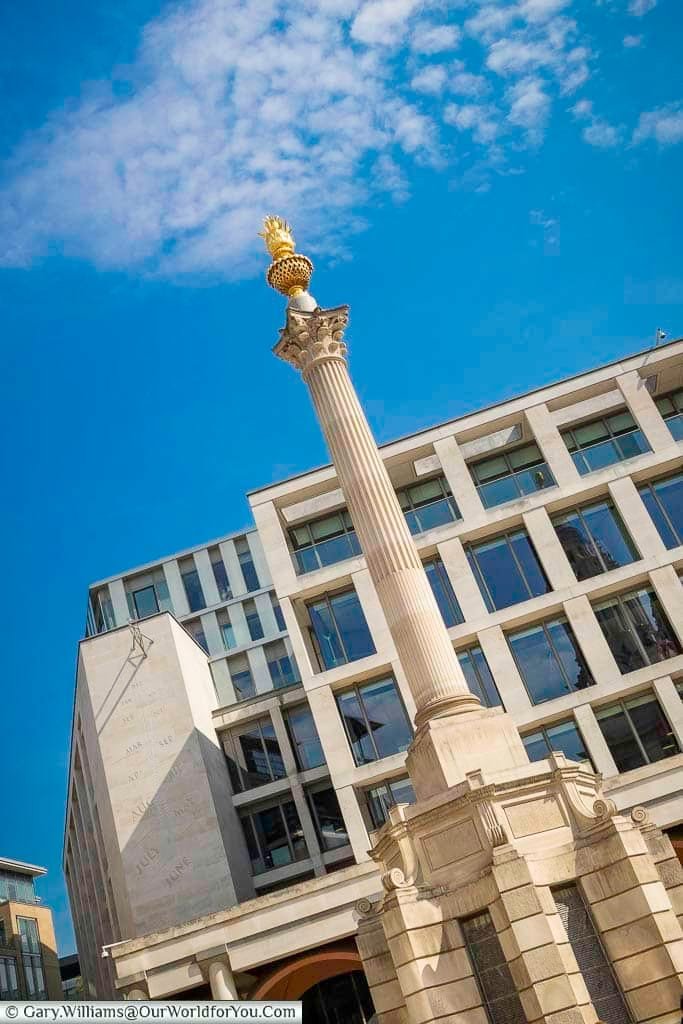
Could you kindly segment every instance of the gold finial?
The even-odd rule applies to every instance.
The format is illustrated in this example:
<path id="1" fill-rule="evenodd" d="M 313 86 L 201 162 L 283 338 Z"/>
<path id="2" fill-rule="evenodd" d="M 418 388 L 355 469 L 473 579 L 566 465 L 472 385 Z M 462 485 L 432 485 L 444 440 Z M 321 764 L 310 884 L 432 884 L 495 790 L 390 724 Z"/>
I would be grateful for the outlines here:
<path id="1" fill-rule="evenodd" d="M 307 257 L 295 252 L 295 244 L 291 226 L 282 218 L 273 214 L 264 218 L 263 231 L 258 233 L 265 241 L 266 247 L 273 259 L 266 273 L 267 283 L 282 294 L 292 298 L 307 290 L 313 270 L 313 265 Z"/>

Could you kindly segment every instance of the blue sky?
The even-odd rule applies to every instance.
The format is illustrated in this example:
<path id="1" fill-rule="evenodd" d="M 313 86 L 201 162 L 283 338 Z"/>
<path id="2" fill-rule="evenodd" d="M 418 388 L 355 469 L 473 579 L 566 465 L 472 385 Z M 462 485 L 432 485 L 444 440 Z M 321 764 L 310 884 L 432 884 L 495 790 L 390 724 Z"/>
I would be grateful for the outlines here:
<path id="1" fill-rule="evenodd" d="M 299 244 L 317 263 L 312 289 L 321 304 L 351 303 L 351 367 L 378 438 L 389 438 L 648 346 L 658 325 L 672 337 L 683 334 L 683 273 L 680 262 L 683 101 L 679 47 L 683 10 L 678 0 L 456 0 L 196 0 L 171 7 L 158 0 L 75 0 L 54 7 L 27 0 L 0 9 L 0 343 L 2 347 L 5 579 L 0 598 L 4 637 L 2 750 L 5 772 L 0 853 L 49 866 L 40 892 L 54 907 L 62 952 L 74 945 L 61 873 L 62 831 L 74 667 L 89 582 L 248 524 L 244 491 L 327 459 L 300 380 L 269 353 L 283 319 L 282 303 L 263 283 L 264 256 L 256 233 L 265 212 L 283 213 L 295 224 Z"/>

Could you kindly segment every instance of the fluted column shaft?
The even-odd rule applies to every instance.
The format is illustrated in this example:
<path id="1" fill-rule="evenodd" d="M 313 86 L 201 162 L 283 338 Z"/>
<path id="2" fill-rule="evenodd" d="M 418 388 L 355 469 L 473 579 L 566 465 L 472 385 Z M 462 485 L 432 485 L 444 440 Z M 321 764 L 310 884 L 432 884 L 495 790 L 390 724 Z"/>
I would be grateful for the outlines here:
<path id="1" fill-rule="evenodd" d="M 418 725 L 437 715 L 479 708 L 479 701 L 469 690 L 392 485 L 348 373 L 343 336 L 347 309 L 317 310 L 313 313 L 288 312 L 288 324 L 275 351 L 279 356 L 299 368 L 307 384 L 376 590 L 417 708 L 416 721 Z"/>

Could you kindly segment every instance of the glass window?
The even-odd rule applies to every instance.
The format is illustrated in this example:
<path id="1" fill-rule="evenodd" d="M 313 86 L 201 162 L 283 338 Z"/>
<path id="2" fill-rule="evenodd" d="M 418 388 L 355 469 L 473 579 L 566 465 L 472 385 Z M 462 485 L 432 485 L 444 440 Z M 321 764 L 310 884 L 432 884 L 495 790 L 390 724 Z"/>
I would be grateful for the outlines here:
<path id="1" fill-rule="evenodd" d="M 206 654 L 209 654 L 208 646 L 202 624 L 200 619 L 195 620 L 183 623 L 187 629 Z"/>
<path id="2" fill-rule="evenodd" d="M 666 547 L 670 549 L 683 543 L 683 472 L 645 485 L 638 490 L 642 499 Z"/>
<path id="3" fill-rule="evenodd" d="M 271 591 L 270 598 L 276 623 L 280 632 L 286 631 L 286 627 L 283 613 L 280 605 L 275 595 Z"/>
<path id="4" fill-rule="evenodd" d="M 156 614 L 159 610 L 159 607 L 154 586 L 151 585 L 132 592 L 132 597 L 135 613 L 134 617 L 140 619 Z"/>
<path id="5" fill-rule="evenodd" d="M 245 601 L 243 607 L 245 616 L 251 640 L 255 641 L 263 638 L 264 632 L 260 617 L 255 604 L 253 601 Z"/>
<path id="6" fill-rule="evenodd" d="M 218 612 L 218 623 L 225 649 L 229 650 L 237 646 L 234 630 L 227 611 Z"/>
<path id="7" fill-rule="evenodd" d="M 213 573 L 219 595 L 221 601 L 227 601 L 233 597 L 225 565 L 219 549 L 215 548 L 209 550 L 209 554 Z"/>
<path id="8" fill-rule="evenodd" d="M 633 1020 L 625 1002 L 588 910 L 577 885 L 572 883 L 552 891 L 559 916 L 563 924 L 594 1008 L 600 1019 L 608 1024 L 627 1024 Z"/>
<path id="9" fill-rule="evenodd" d="M 501 706 L 502 702 L 486 659 L 480 646 L 472 646 L 458 651 L 457 655 L 470 691 L 478 697 L 484 706 L 488 707 Z"/>
<path id="10" fill-rule="evenodd" d="M 308 788 L 307 795 L 309 806 L 321 847 L 325 852 L 349 845 L 349 839 L 344 820 L 340 809 L 335 791 L 330 784 L 326 782 L 316 787 Z"/>
<path id="11" fill-rule="evenodd" d="M 432 590 L 442 615 L 445 625 L 449 628 L 465 621 L 445 567 L 440 557 L 436 556 L 423 564 Z"/>
<path id="12" fill-rule="evenodd" d="M 647 665 L 656 663 L 681 653 L 680 646 L 655 592 L 650 589 L 642 589 L 609 599 L 595 606 L 594 611 L 622 675 Z"/>
<path id="13" fill-rule="evenodd" d="M 388 820 L 389 808 L 401 803 L 411 804 L 415 802 L 415 794 L 409 777 L 405 776 L 400 778 L 388 780 L 365 791 L 365 797 L 367 809 L 373 828 L 378 830 Z"/>
<path id="14" fill-rule="evenodd" d="M 115 618 L 108 585 L 96 591 L 91 592 L 89 600 L 87 634 L 89 636 L 101 633 L 116 627 Z"/>
<path id="15" fill-rule="evenodd" d="M 226 736 L 224 744 L 234 792 L 240 792 L 257 787 L 277 779 L 284 778 L 286 773 L 279 746 L 270 717 L 266 717 L 233 730 Z"/>
<path id="16" fill-rule="evenodd" d="M 580 474 L 584 475 L 621 461 L 627 460 L 650 450 L 649 444 L 629 412 L 624 411 L 580 425 L 562 432 L 562 436 L 576 466 Z"/>
<path id="17" fill-rule="evenodd" d="M 679 753 L 679 745 L 655 695 L 650 693 L 642 696 L 597 709 L 595 716 L 619 771 L 625 772 Z"/>
<path id="18" fill-rule="evenodd" d="M 179 567 L 183 584 L 189 605 L 190 611 L 197 611 L 203 609 L 206 605 L 199 575 L 194 564 L 193 560 L 183 563 L 179 563 Z"/>
<path id="19" fill-rule="evenodd" d="M 0 956 L 0 1000 L 10 1000 L 19 999 L 20 995 L 15 958 L 11 957 Z"/>
<path id="20" fill-rule="evenodd" d="M 411 533 L 418 534 L 461 518 L 459 510 L 444 477 L 440 476 L 434 479 L 411 485 L 397 491 L 397 496 Z"/>
<path id="21" fill-rule="evenodd" d="M 287 712 L 285 720 L 299 770 L 303 771 L 321 766 L 326 762 L 311 710 L 306 704 L 291 709 Z"/>
<path id="22" fill-rule="evenodd" d="M 561 752 L 569 759 L 580 762 L 587 761 L 592 765 L 591 759 L 587 751 L 581 735 L 573 719 L 550 726 L 543 727 L 537 731 L 523 735 L 522 739 L 530 761 L 538 761 L 546 758 L 551 751 Z"/>
<path id="23" fill-rule="evenodd" d="M 356 591 L 352 590 L 325 596 L 308 606 L 314 644 L 321 669 L 327 669 L 359 659 L 376 652 Z"/>
<path id="24" fill-rule="evenodd" d="M 254 564 L 250 548 L 246 538 L 240 538 L 235 541 L 235 545 L 246 588 L 249 592 L 260 589 L 261 585 Z"/>
<path id="25" fill-rule="evenodd" d="M 37 921 L 31 918 L 17 917 L 17 924 L 20 937 L 22 954 L 22 962 L 27 990 L 28 999 L 46 999 L 47 997 L 40 941 Z"/>
<path id="26" fill-rule="evenodd" d="M 300 676 L 295 658 L 284 641 L 278 640 L 263 647 L 274 689 L 278 689 L 294 685 L 300 682 Z"/>
<path id="27" fill-rule="evenodd" d="M 289 532 L 298 573 L 303 574 L 327 565 L 333 564 L 361 554 L 360 546 L 348 511 L 345 509 L 319 519 L 294 527 Z"/>
<path id="28" fill-rule="evenodd" d="M 167 584 L 163 569 L 159 568 L 152 572 L 125 581 L 126 596 L 130 615 L 132 619 L 142 619 L 156 614 L 160 611 L 173 611 Z"/>
<path id="29" fill-rule="evenodd" d="M 533 443 L 470 464 L 469 469 L 485 508 L 493 507 L 498 505 L 555 485 L 555 481 L 537 445 Z"/>
<path id="30" fill-rule="evenodd" d="M 656 404 L 661 414 L 665 420 L 674 439 L 678 441 L 683 440 L 683 389 L 679 389 L 667 395 L 656 399 Z"/>
<path id="31" fill-rule="evenodd" d="M 248 699 L 256 695 L 256 691 L 248 660 L 246 655 L 238 655 L 228 660 L 228 667 L 237 701 Z"/>
<path id="32" fill-rule="evenodd" d="M 309 855 L 295 805 L 291 799 L 280 803 L 275 803 L 241 816 L 241 820 L 254 874 L 258 874 L 296 862 L 307 859 Z"/>
<path id="33" fill-rule="evenodd" d="M 460 922 L 468 954 L 471 961 L 488 1019 L 496 1024 L 525 1024 L 527 1018 L 523 1010 L 518 993 L 491 917 L 487 910 L 471 918 Z"/>
<path id="34" fill-rule="evenodd" d="M 506 533 L 490 541 L 466 546 L 466 554 L 489 611 L 494 611 L 548 592 L 551 588 L 532 544 L 525 530 L 519 530 L 512 533 Z"/>
<path id="35" fill-rule="evenodd" d="M 552 522 L 574 572 L 578 580 L 583 580 L 633 562 L 638 559 L 639 555 L 618 513 L 610 501 L 605 501 L 571 511 L 553 518 Z"/>
<path id="36" fill-rule="evenodd" d="M 14 872 L 9 870 L 0 869 L 0 902 L 4 900 L 13 900 L 28 903 L 38 902 L 35 891 L 33 878 L 18 872 Z"/>
<path id="37" fill-rule="evenodd" d="M 508 641 L 522 678 L 527 688 L 532 703 L 537 704 L 594 684 L 593 680 L 571 628 L 565 618 L 561 617 L 509 634 Z"/>
<path id="38" fill-rule="evenodd" d="M 401 699 L 392 676 L 378 681 L 360 685 L 337 695 L 337 702 L 356 764 L 361 765 L 383 758 L 395 753 L 406 750 L 412 738 L 412 731 Z"/>

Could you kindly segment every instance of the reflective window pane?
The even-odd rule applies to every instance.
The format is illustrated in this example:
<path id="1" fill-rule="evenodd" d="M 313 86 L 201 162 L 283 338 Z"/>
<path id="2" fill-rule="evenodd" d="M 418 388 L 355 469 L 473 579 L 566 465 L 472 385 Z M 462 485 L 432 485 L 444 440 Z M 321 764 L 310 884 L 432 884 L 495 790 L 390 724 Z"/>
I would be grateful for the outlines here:
<path id="1" fill-rule="evenodd" d="M 318 789 L 307 793 L 319 841 L 323 850 L 332 850 L 348 845 L 349 840 L 346 828 L 335 791 L 331 786 L 323 789 Z"/>
<path id="2" fill-rule="evenodd" d="M 397 497 L 405 515 L 411 533 L 418 534 L 461 518 L 460 513 L 444 477 L 438 478 L 409 486 L 397 491 Z"/>
<path id="3" fill-rule="evenodd" d="M 489 610 L 501 609 L 547 592 L 551 589 L 526 531 L 518 531 L 484 543 L 468 546 L 466 553 Z"/>
<path id="4" fill-rule="evenodd" d="M 212 558 L 212 569 L 219 595 L 221 601 L 229 600 L 232 596 L 232 594 L 226 569 L 220 553 L 216 553 Z"/>
<path id="5" fill-rule="evenodd" d="M 479 646 L 474 646 L 458 652 L 458 659 L 463 670 L 467 684 L 471 692 L 477 696 L 485 707 L 490 707 L 500 706 L 502 702 L 489 667 L 483 652 Z"/>
<path id="6" fill-rule="evenodd" d="M 388 820 L 389 808 L 397 804 L 404 803 L 411 804 L 415 802 L 415 794 L 409 777 L 389 780 L 366 791 L 366 802 L 372 825 L 377 830 Z"/>
<path id="7" fill-rule="evenodd" d="M 580 733 L 573 719 L 555 725 L 546 727 L 536 732 L 528 734 L 522 737 L 526 749 L 531 761 L 541 760 L 547 757 L 550 751 L 562 752 L 567 758 L 579 762 L 588 761 L 590 764 L 590 758 Z"/>
<path id="8" fill-rule="evenodd" d="M 407 749 L 412 737 L 412 732 L 404 707 L 392 677 L 358 686 L 337 696 L 337 701 L 347 733 L 356 764 L 364 764 Z"/>
<path id="9" fill-rule="evenodd" d="M 649 445 L 628 411 L 624 411 L 605 418 L 579 425 L 563 432 L 562 436 L 580 473 L 585 474 L 633 457 L 650 450 Z"/>
<path id="10" fill-rule="evenodd" d="M 357 692 L 353 690 L 337 695 L 337 702 L 351 747 L 355 762 L 359 765 L 369 763 L 377 759 L 375 750 Z"/>
<path id="11" fill-rule="evenodd" d="M 445 567 L 440 558 L 436 557 L 425 563 L 424 566 L 427 577 L 443 618 L 445 625 L 449 628 L 463 622 L 464 618 Z"/>
<path id="12" fill-rule="evenodd" d="M 533 703 L 539 703 L 594 684 L 569 624 L 563 618 L 510 634 L 508 640 L 519 670 Z"/>
<path id="13" fill-rule="evenodd" d="M 653 664 L 674 656 L 680 653 L 680 645 L 655 592 L 651 590 L 641 590 L 616 597 L 597 605 L 594 610 L 597 618 L 621 672 L 625 674 L 649 664 Z"/>
<path id="14" fill-rule="evenodd" d="M 649 762 L 655 762 L 678 753 L 679 747 L 672 729 L 657 700 L 646 698 L 636 698 L 624 703 L 633 726 L 645 751 L 646 756 Z"/>
<path id="15" fill-rule="evenodd" d="M 159 610 L 154 586 L 149 586 L 133 592 L 133 598 L 136 616 L 138 618 L 144 618 L 156 614 Z"/>
<path id="16" fill-rule="evenodd" d="M 672 476 L 646 485 L 640 488 L 640 495 L 666 547 L 670 549 L 683 543 L 683 472 Z"/>
<path id="17" fill-rule="evenodd" d="M 531 444 L 471 464 L 469 468 L 484 506 L 489 508 L 554 485 L 555 481 L 536 444 Z"/>
<path id="18" fill-rule="evenodd" d="M 582 580 L 633 562 L 639 557 L 620 517 L 610 502 L 602 502 L 556 517 L 552 522 L 577 578 Z"/>
<path id="19" fill-rule="evenodd" d="M 648 694 L 596 710 L 596 717 L 619 771 L 626 771 L 678 754 L 680 748 L 669 723 L 654 694 Z"/>
<path id="20" fill-rule="evenodd" d="M 613 707 L 597 710 L 596 716 L 600 728 L 617 767 L 620 772 L 628 771 L 640 767 L 646 763 L 646 757 L 638 742 L 626 711 L 620 704 Z"/>
<path id="21" fill-rule="evenodd" d="M 308 606 L 311 624 L 316 642 L 322 667 L 326 669 L 365 657 L 376 652 L 357 594 L 354 589 L 343 593 L 324 597 Z"/>
<path id="22" fill-rule="evenodd" d="M 311 710 L 306 704 L 288 711 L 286 718 L 286 723 L 293 746 L 298 768 L 302 771 L 320 766 L 325 763 L 325 759 Z"/>
<path id="23" fill-rule="evenodd" d="M 205 601 L 198 572 L 194 567 L 181 573 L 181 575 L 190 610 L 195 611 L 205 608 Z"/>

